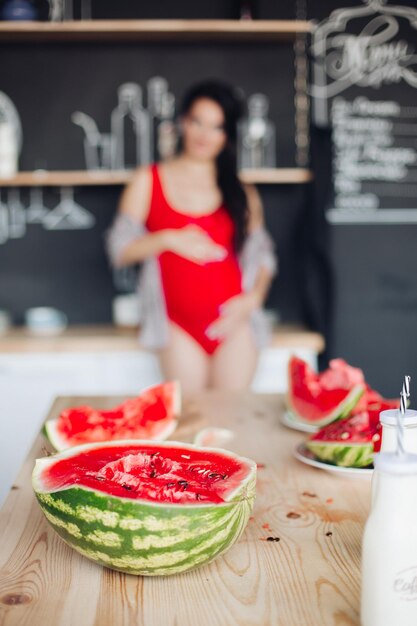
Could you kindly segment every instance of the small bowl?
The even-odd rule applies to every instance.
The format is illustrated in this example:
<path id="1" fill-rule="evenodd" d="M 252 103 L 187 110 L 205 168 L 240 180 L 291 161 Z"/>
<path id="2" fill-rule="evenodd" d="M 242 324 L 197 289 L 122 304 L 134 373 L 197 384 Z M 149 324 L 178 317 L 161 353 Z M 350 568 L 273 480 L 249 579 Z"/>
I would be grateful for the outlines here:
<path id="1" fill-rule="evenodd" d="M 26 328 L 31 334 L 45 336 L 50 336 L 60 334 L 67 327 L 68 323 L 67 317 L 63 312 L 51 307 L 35 307 L 27 310 L 24 315 Z"/>

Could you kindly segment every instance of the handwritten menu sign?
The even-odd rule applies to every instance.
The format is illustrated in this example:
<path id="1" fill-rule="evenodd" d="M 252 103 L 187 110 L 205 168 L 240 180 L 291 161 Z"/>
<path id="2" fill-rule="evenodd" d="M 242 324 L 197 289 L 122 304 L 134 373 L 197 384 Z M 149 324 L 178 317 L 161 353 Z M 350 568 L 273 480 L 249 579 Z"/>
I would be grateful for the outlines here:
<path id="1" fill-rule="evenodd" d="M 333 205 L 327 211 L 327 219 L 334 223 L 417 223 L 417 54 L 414 47 L 417 42 L 417 9 L 407 6 L 390 5 L 381 0 L 367 0 L 362 6 L 338 9 L 316 27 L 312 43 L 313 70 L 312 87 L 313 122 L 319 126 L 330 126 L 332 135 L 333 163 Z"/>

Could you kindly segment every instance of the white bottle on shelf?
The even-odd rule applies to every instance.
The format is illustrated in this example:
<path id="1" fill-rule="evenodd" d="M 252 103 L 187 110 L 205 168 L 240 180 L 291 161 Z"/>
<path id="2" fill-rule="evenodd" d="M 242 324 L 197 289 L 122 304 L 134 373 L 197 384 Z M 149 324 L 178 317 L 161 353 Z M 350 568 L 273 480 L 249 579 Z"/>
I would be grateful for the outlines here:
<path id="1" fill-rule="evenodd" d="M 371 513 L 366 523 L 363 541 L 362 562 L 361 626 L 416 626 L 417 622 L 417 456 L 408 453 L 400 454 L 384 452 L 375 456 L 374 463 L 375 488 Z"/>

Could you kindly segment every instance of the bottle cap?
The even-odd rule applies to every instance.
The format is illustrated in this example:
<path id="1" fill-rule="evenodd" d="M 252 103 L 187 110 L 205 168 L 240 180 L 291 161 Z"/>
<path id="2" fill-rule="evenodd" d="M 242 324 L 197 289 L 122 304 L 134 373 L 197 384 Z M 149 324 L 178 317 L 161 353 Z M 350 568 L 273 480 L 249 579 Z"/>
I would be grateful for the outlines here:
<path id="1" fill-rule="evenodd" d="M 413 474 L 417 474 L 417 455 L 408 453 L 400 454 L 393 452 L 384 452 L 374 455 L 374 466 L 377 471 L 385 473 L 401 475 Z"/>
<path id="2" fill-rule="evenodd" d="M 391 409 L 387 410 L 381 411 L 379 416 L 380 422 L 383 425 L 397 426 L 398 420 L 398 413 L 399 409 Z M 404 414 L 401 418 L 405 427 L 417 425 L 417 411 L 415 410 L 407 409 Z"/>

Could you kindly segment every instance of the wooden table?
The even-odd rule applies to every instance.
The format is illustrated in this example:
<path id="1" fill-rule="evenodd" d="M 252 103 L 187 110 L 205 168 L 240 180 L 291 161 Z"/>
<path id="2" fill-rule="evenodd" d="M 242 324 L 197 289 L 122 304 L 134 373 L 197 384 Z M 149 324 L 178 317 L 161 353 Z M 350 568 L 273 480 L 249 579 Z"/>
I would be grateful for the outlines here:
<path id="1" fill-rule="evenodd" d="M 291 452 L 304 435 L 284 428 L 280 423 L 283 406 L 281 397 L 248 394 L 207 393 L 185 404 L 181 424 L 176 434 L 177 439 L 190 441 L 197 430 L 210 425 L 225 426 L 235 431 L 237 436 L 227 447 L 256 460 L 259 465 L 255 510 L 242 537 L 232 549 L 209 565 L 185 574 L 168 577 L 152 578 L 129 576 L 103 568 L 87 560 L 68 547 L 48 525 L 32 493 L 30 478 L 35 458 L 45 454 L 45 442 L 41 436 L 36 440 L 0 514 L 0 626 L 263 626 L 355 626 L 359 624 L 360 562 L 361 535 L 370 500 L 370 480 L 341 477 L 305 466 L 294 459 Z M 48 417 L 55 416 L 63 407 L 89 401 L 107 409 L 121 399 L 113 397 L 92 398 L 62 397 L 55 401 Z"/>

